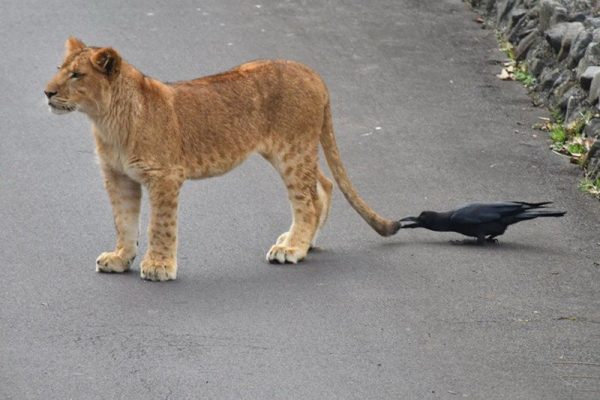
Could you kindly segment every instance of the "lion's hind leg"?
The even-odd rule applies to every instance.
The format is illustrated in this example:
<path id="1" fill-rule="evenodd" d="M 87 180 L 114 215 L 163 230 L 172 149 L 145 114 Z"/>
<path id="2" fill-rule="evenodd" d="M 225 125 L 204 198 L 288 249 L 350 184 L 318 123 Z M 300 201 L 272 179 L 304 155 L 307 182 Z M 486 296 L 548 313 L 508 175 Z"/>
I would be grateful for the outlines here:
<path id="1" fill-rule="evenodd" d="M 301 163 L 291 163 L 292 157 L 287 157 L 288 163 L 273 163 L 280 173 L 287 187 L 289 200 L 292 208 L 293 220 L 289 231 L 280 235 L 275 245 L 273 245 L 267 254 L 268 262 L 289 263 L 296 263 L 305 258 L 320 222 L 320 211 L 323 207 L 319 204 L 318 183 L 317 150 L 307 154 L 297 155 L 292 159 L 302 159 Z"/>
<path id="2" fill-rule="evenodd" d="M 319 233 L 326 221 L 331 207 L 331 200 L 333 188 L 333 184 L 331 180 L 327 178 L 319 168 L 318 173 L 317 189 L 316 193 L 315 202 L 317 210 L 318 220 L 318 226 L 311 242 L 311 248 L 315 248 L 317 237 Z"/>

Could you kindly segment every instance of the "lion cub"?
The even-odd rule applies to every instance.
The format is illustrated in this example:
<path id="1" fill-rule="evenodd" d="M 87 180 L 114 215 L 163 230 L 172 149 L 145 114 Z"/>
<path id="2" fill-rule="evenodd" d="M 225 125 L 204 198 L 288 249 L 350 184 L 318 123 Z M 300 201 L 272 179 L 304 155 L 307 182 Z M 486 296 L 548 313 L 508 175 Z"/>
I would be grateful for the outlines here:
<path id="1" fill-rule="evenodd" d="M 289 231 L 282 233 L 266 255 L 269 262 L 296 263 L 305 258 L 328 214 L 331 202 L 332 183 L 321 171 L 318 164 L 319 142 L 335 179 L 350 204 L 380 235 L 387 236 L 396 233 L 401 224 L 380 217 L 358 195 L 349 180 L 340 159 L 333 132 L 328 92 L 321 78 L 305 65 L 289 61 L 254 61 L 217 75 L 173 83 L 164 83 L 146 76 L 129 64 L 112 48 L 89 47 L 74 37 L 66 41 L 66 54 L 58 72 L 47 85 L 45 93 L 53 113 L 62 114 L 77 110 L 89 116 L 104 179 L 113 211 L 117 237 L 115 251 L 102 253 L 96 260 L 96 270 L 102 272 L 125 272 L 136 256 L 142 184 L 148 189 L 151 213 L 148 231 L 149 247 L 141 263 L 141 278 L 162 281 L 176 279 L 177 219 L 178 195 L 184 180 L 205 178 L 224 174 L 243 162 L 251 153 L 258 152 L 276 168 L 285 183 L 294 217 Z"/>

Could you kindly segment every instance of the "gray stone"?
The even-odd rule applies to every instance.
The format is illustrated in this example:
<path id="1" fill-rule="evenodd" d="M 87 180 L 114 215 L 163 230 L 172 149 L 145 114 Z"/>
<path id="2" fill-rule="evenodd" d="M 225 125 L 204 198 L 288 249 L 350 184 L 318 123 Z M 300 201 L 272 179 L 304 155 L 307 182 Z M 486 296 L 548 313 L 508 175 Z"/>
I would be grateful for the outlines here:
<path id="1" fill-rule="evenodd" d="M 513 44 L 518 44 L 523 38 L 531 33 L 531 31 L 537 30 L 537 20 L 532 20 L 527 17 L 521 19 L 513 28 L 509 30 L 509 32 L 507 36 L 507 40 Z"/>
<path id="2" fill-rule="evenodd" d="M 600 118 L 592 118 L 587 124 L 584 128 L 583 131 L 583 136 L 586 137 L 592 138 L 600 136 Z"/>
<path id="3" fill-rule="evenodd" d="M 583 74 L 581 74 L 579 78 L 581 87 L 586 90 L 589 90 L 593 79 L 596 75 L 600 74 L 600 66 L 591 66 L 587 68 Z"/>
<path id="4" fill-rule="evenodd" d="M 509 15 L 515 4 L 515 0 L 502 0 L 498 2 L 497 11 L 498 9 L 497 18 L 497 24 L 500 25 L 504 23 L 507 19 Z"/>
<path id="5" fill-rule="evenodd" d="M 560 51 L 562 42 L 565 35 L 566 35 L 568 23 L 559 23 L 546 30 L 544 36 L 547 41 L 557 54 Z"/>
<path id="6" fill-rule="evenodd" d="M 515 49 L 515 57 L 517 61 L 522 61 L 527 55 L 530 49 L 538 42 L 542 40 L 541 34 L 537 30 L 533 30 L 532 32 L 520 41 L 518 45 Z"/>
<path id="7" fill-rule="evenodd" d="M 600 175 L 600 140 L 596 140 L 589 150 L 585 158 L 584 165 L 587 169 L 586 173 L 586 177 L 592 180 L 596 180 Z"/>
<path id="8" fill-rule="evenodd" d="M 528 52 L 526 58 L 528 66 L 529 72 L 537 78 L 538 78 L 544 69 L 554 63 L 554 54 L 550 46 L 546 41 L 542 39 L 532 46 L 532 47 Z"/>
<path id="9" fill-rule="evenodd" d="M 573 11 L 590 12 L 592 9 L 594 5 L 595 7 L 596 0 L 572 0 L 572 4 L 571 6 Z"/>
<path id="10" fill-rule="evenodd" d="M 572 83 L 572 86 L 565 91 L 561 94 L 559 102 L 556 104 L 560 110 L 566 113 L 568 107 L 568 103 L 571 98 L 581 99 L 585 98 L 585 94 L 576 84 Z"/>
<path id="11" fill-rule="evenodd" d="M 564 118 L 565 124 L 567 127 L 577 120 L 580 108 L 581 110 L 580 103 L 580 99 L 574 96 L 568 98 L 566 110 Z"/>
<path id="12" fill-rule="evenodd" d="M 598 28 L 594 28 L 594 30 L 592 32 L 592 41 L 595 42 L 600 42 L 600 27 Z"/>
<path id="13" fill-rule="evenodd" d="M 585 29 L 583 24 L 580 22 L 562 22 L 564 23 L 559 23 L 553 26 L 545 32 L 545 37 L 547 41 L 554 50 L 554 51 L 558 53 L 558 57 L 559 61 L 565 58 L 568 54 L 572 43 L 579 34 Z"/>
<path id="14" fill-rule="evenodd" d="M 570 81 L 572 77 L 572 74 L 570 70 L 563 70 L 556 78 L 552 87 L 552 90 L 555 91 L 565 84 L 566 83 Z"/>
<path id="15" fill-rule="evenodd" d="M 600 95 L 600 74 L 596 74 L 592 80 L 591 85 L 589 90 L 588 101 L 593 104 L 596 101 Z"/>
<path id="16" fill-rule="evenodd" d="M 530 73 L 531 74 L 536 77 L 539 77 L 544 68 L 548 67 L 548 63 L 543 59 L 539 58 L 532 58 L 528 63 L 528 69 Z"/>
<path id="17" fill-rule="evenodd" d="M 587 24 L 595 29 L 598 28 L 600 28 L 600 17 L 588 17 L 586 21 Z"/>
<path id="18" fill-rule="evenodd" d="M 488 14 L 492 13 L 493 10 L 496 5 L 497 0 L 482 0 L 486 2 L 485 9 L 486 9 L 486 13 Z"/>
<path id="19" fill-rule="evenodd" d="M 557 8 L 561 7 L 561 5 L 558 1 L 554 0 L 541 0 L 539 8 L 539 20 L 538 29 L 543 33 L 550 27 L 552 18 Z"/>
<path id="20" fill-rule="evenodd" d="M 583 30 L 577 36 L 574 40 L 571 46 L 569 51 L 568 64 L 568 68 L 572 68 L 576 67 L 581 59 L 584 55 L 588 45 L 591 43 L 593 37 L 591 32 Z"/>
<path id="21" fill-rule="evenodd" d="M 572 43 L 579 34 L 585 29 L 583 24 L 580 22 L 563 22 L 555 25 L 546 31 L 545 36 L 546 39 L 551 46 L 558 54 L 557 58 L 560 61 L 567 57 Z"/>
<path id="22" fill-rule="evenodd" d="M 522 8 L 514 8 L 510 14 L 510 21 L 509 28 L 511 29 L 517 25 L 527 14 L 527 10 L 526 10 Z"/>
<path id="23" fill-rule="evenodd" d="M 556 0 L 541 0 L 539 7 L 539 20 L 538 29 L 543 33 L 553 25 L 558 22 L 565 21 L 567 20 L 568 13 L 567 10 L 560 1 Z"/>
<path id="24" fill-rule="evenodd" d="M 540 83 L 539 85 L 539 89 L 544 92 L 550 91 L 554 86 L 556 80 L 557 80 L 561 73 L 560 69 L 556 68 L 545 68 L 540 75 L 539 79 Z"/>
<path id="25" fill-rule="evenodd" d="M 577 14 L 572 14 L 567 16 L 566 21 L 573 22 L 582 22 L 582 23 L 586 21 L 586 17 L 587 17 L 585 13 L 575 13 Z"/>
<path id="26" fill-rule="evenodd" d="M 592 66 L 600 66 L 600 43 L 593 42 L 588 45 L 583 58 L 581 59 L 577 68 L 577 73 L 579 77 L 586 71 L 587 67 Z"/>
<path id="27" fill-rule="evenodd" d="M 566 92 L 577 83 L 571 79 L 572 77 L 571 71 L 567 70 L 563 70 L 556 78 L 552 87 L 549 92 L 548 101 L 552 107 L 561 106 L 561 103 L 563 103 L 563 98 Z M 564 108 L 564 104 L 562 107 Z"/>

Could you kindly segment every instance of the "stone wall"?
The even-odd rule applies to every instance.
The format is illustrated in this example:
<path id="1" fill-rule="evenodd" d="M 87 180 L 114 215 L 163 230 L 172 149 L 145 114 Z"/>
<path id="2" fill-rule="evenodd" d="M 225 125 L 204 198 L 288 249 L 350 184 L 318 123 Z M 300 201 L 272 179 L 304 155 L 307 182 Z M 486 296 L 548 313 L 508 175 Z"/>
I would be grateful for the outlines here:
<path id="1" fill-rule="evenodd" d="M 535 104 L 544 105 L 563 117 L 566 128 L 570 129 L 585 121 L 586 125 L 582 133 L 589 141 L 600 136 L 599 98 L 600 94 L 600 0 L 466 0 L 484 19 L 484 27 L 499 30 L 506 40 L 512 44 L 516 61 L 527 64 L 528 72 L 536 79 L 531 91 Z M 596 140 L 590 149 L 584 163 L 588 168 L 588 176 L 592 179 L 600 178 L 600 140 Z"/>

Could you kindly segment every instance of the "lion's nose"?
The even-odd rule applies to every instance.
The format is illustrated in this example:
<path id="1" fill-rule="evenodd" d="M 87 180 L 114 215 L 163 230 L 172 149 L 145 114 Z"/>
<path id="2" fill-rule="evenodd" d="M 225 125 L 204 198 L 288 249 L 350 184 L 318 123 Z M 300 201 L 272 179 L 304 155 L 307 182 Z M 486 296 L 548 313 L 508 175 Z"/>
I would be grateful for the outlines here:
<path id="1" fill-rule="evenodd" d="M 53 91 L 44 91 L 44 92 L 48 99 L 52 99 L 50 98 L 57 94 L 57 92 Z"/>

